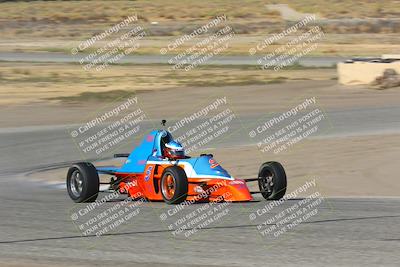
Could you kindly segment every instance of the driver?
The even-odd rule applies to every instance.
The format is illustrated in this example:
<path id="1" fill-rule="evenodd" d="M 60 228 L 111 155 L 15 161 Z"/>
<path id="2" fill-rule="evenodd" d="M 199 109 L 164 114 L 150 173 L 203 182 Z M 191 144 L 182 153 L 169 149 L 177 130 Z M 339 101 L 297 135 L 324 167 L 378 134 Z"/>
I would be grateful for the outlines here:
<path id="1" fill-rule="evenodd" d="M 172 159 L 182 159 L 186 158 L 183 146 L 180 143 L 176 141 L 171 141 L 167 143 L 166 142 L 165 147 L 163 153 L 165 158 Z"/>

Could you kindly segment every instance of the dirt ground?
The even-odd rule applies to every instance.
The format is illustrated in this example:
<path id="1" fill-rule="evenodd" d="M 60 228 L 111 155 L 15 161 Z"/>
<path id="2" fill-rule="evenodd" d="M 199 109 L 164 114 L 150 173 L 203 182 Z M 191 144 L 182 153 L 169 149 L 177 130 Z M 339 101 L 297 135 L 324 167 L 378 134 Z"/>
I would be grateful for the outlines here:
<path id="1" fill-rule="evenodd" d="M 226 96 L 230 107 L 237 113 L 242 115 L 284 111 L 291 107 L 304 96 L 315 96 L 319 104 L 326 109 L 347 109 L 361 107 L 397 106 L 399 102 L 400 92 L 397 87 L 381 91 L 362 87 L 346 87 L 338 85 L 336 80 L 304 81 L 292 81 L 274 84 L 239 86 L 211 87 L 192 87 L 166 88 L 153 91 L 141 91 L 137 93 L 140 105 L 146 112 L 148 118 L 159 119 L 160 115 L 170 118 L 179 118 L 182 113 L 192 110 L 194 106 L 200 106 L 208 104 L 217 98 Z M 4 115 L 0 116 L 0 126 L 9 127 L 44 125 L 55 125 L 80 123 L 86 115 L 109 105 L 110 103 L 83 102 L 71 104 L 60 102 L 39 101 L 31 103 L 20 103 L 0 105 L 0 112 Z M 165 106 L 169 103 L 170 99 L 174 99 L 176 105 L 169 105 L 166 110 Z M 48 114 L 58 114 L 54 116 Z"/>
<path id="2" fill-rule="evenodd" d="M 139 93 L 145 91 L 156 91 L 174 88 L 182 88 L 187 91 L 191 87 L 215 87 L 241 85 L 265 85 L 287 81 L 310 80 L 327 80 L 336 79 L 336 68 L 318 69 L 301 68 L 276 71 L 272 70 L 261 70 L 255 66 L 211 66 L 200 67 L 187 72 L 173 70 L 172 66 L 162 65 L 114 65 L 102 71 L 85 72 L 80 65 L 60 63 L 20 63 L 0 62 L 0 105 L 30 104 L 35 101 L 45 105 L 53 98 L 60 99 L 90 92 L 95 94 L 116 91 L 125 91 L 125 95 L 129 93 Z M 111 94 L 108 98 L 109 103 L 117 97 Z M 86 103 L 88 99 L 80 96 L 81 103 Z M 124 97 L 124 92 L 119 95 Z"/>

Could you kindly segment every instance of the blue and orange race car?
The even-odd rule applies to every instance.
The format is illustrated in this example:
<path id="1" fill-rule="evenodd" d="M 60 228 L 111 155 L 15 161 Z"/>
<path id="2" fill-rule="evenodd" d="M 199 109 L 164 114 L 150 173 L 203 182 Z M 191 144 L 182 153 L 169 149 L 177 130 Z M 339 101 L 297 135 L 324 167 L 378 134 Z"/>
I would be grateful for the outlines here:
<path id="1" fill-rule="evenodd" d="M 277 162 L 266 162 L 262 164 L 256 178 L 240 179 L 232 177 L 210 154 L 202 154 L 197 157 L 191 157 L 184 155 L 183 149 L 179 147 L 179 142 L 174 141 L 170 132 L 162 129 L 153 131 L 146 135 L 142 143 L 129 154 L 117 154 L 113 157 L 128 157 L 121 167 L 96 167 L 92 164 L 87 162 L 76 163 L 69 168 L 66 182 L 69 195 L 74 202 L 95 202 L 99 192 L 100 184 L 99 174 L 106 174 L 111 176 L 109 184 L 111 189 L 121 193 L 125 193 L 132 198 L 144 198 L 151 201 L 163 201 L 169 204 L 178 204 L 184 201 L 198 202 L 207 201 L 228 201 L 232 202 L 253 200 L 252 194 L 260 193 L 266 200 L 276 200 L 281 198 L 285 195 L 287 183 L 285 171 L 281 164 Z M 259 190 L 251 193 L 247 186 L 247 182 L 258 182 Z"/>

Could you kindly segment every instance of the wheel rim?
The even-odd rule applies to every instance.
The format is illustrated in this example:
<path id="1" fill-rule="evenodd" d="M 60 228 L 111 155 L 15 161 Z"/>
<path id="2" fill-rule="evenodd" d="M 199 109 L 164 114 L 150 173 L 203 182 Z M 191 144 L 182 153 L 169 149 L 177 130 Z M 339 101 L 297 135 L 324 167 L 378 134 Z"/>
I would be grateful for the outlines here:
<path id="1" fill-rule="evenodd" d="M 70 187 L 72 194 L 76 197 L 80 197 L 83 187 L 83 183 L 82 174 L 77 170 L 76 170 L 72 173 L 70 181 Z"/>
<path id="2" fill-rule="evenodd" d="M 272 194 L 274 185 L 273 179 L 274 177 L 274 173 L 268 170 L 264 170 L 264 171 L 261 177 L 262 179 L 262 184 L 261 182 L 262 188 L 262 189 L 266 195 L 270 196 Z"/>
<path id="3" fill-rule="evenodd" d="M 162 189 L 164 196 L 168 199 L 172 199 L 174 195 L 175 191 L 175 181 L 173 176 L 169 174 L 167 174 L 163 180 Z"/>

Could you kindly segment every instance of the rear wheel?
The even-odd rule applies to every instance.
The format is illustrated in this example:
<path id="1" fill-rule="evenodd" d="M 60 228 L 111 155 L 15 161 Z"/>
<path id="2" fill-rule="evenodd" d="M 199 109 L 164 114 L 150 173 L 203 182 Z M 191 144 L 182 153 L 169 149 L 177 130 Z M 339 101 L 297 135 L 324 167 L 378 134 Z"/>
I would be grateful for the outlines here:
<path id="1" fill-rule="evenodd" d="M 185 171 L 181 168 L 177 166 L 173 166 L 165 169 L 162 176 L 161 181 L 161 193 L 164 201 L 168 204 L 178 204 L 186 200 L 188 192 L 188 180 Z"/>
<path id="2" fill-rule="evenodd" d="M 68 194 L 73 201 L 78 203 L 85 202 L 91 202 L 95 201 L 98 195 L 99 189 L 99 177 L 96 168 L 90 163 L 82 162 L 73 165 L 68 171 L 66 182 Z"/>
<path id="3" fill-rule="evenodd" d="M 278 200 L 282 198 L 286 193 L 287 181 L 286 174 L 284 169 L 282 165 L 278 162 L 266 162 L 261 165 L 258 176 L 259 178 L 258 182 L 260 191 L 265 199 L 270 200 Z"/>

